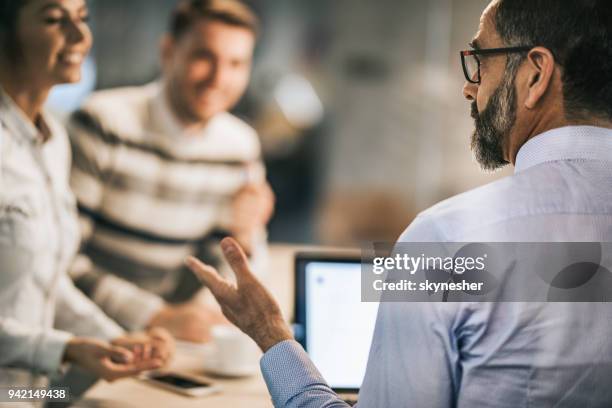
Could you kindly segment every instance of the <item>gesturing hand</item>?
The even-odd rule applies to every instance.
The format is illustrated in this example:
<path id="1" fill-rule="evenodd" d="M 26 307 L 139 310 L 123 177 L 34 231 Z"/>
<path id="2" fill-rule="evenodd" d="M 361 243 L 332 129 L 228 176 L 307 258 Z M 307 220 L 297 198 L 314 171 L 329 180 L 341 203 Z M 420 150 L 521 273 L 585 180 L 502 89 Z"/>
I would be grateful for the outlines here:
<path id="1" fill-rule="evenodd" d="M 163 363 L 160 359 L 154 358 L 137 360 L 132 352 L 122 347 L 112 345 L 105 342 L 93 339 L 76 337 L 68 341 L 64 354 L 64 360 L 73 363 L 107 381 L 112 381 L 124 377 L 133 376 L 139 374 L 140 372 L 160 368 Z"/>
<path id="2" fill-rule="evenodd" d="M 247 259 L 242 249 L 234 239 L 226 238 L 220 243 L 224 254 L 236 277 L 236 284 L 222 278 L 214 268 L 205 264 L 193 257 L 189 257 L 186 261 L 187 266 L 197 275 L 210 290 L 219 303 L 225 316 L 239 328 L 253 339 L 264 352 L 279 342 L 293 338 L 290 328 L 284 320 L 279 306 L 273 297 L 254 275 L 249 268 Z"/>

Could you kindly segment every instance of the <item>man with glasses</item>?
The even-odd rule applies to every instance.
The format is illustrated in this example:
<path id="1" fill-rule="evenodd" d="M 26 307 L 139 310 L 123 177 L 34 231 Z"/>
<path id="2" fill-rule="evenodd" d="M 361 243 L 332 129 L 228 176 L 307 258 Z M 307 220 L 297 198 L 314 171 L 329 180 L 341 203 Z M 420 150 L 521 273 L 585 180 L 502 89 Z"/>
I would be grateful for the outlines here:
<path id="1" fill-rule="evenodd" d="M 420 214 L 402 235 L 399 242 L 612 242 L 612 10 L 609 0 L 495 0 L 485 9 L 471 50 L 460 53 L 467 82 L 462 92 L 471 105 L 475 128 L 470 145 L 483 169 L 494 170 L 511 162 L 516 174 L 444 201 Z M 612 307 L 605 303 L 412 303 L 385 302 L 380 307 L 365 377 L 359 396 L 359 407 L 612 407 Z M 341 407 L 347 405 L 334 394 L 285 324 L 275 301 L 253 276 L 237 243 L 227 238 L 221 245 L 238 278 L 236 286 L 220 278 L 213 269 L 190 257 L 188 262 L 219 300 L 226 316 L 252 337 L 264 352 L 261 368 L 276 407 Z"/>

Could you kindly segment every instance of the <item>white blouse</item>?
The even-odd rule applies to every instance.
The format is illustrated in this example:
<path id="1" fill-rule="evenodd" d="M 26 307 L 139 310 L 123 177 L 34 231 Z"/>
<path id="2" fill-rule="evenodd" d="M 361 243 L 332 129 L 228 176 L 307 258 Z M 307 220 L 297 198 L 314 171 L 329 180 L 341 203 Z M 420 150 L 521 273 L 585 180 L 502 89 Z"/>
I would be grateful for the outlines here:
<path id="1" fill-rule="evenodd" d="M 62 126 L 44 113 L 37 129 L 6 93 L 0 89 L 0 387 L 13 386 L 31 386 L 44 384 L 48 375 L 57 372 L 61 365 L 66 342 L 74 335 L 111 339 L 121 335 L 124 331 L 77 289 L 73 285 L 66 272 L 72 262 L 79 245 L 79 229 L 74 198 L 69 188 L 70 151 L 67 136 Z"/>

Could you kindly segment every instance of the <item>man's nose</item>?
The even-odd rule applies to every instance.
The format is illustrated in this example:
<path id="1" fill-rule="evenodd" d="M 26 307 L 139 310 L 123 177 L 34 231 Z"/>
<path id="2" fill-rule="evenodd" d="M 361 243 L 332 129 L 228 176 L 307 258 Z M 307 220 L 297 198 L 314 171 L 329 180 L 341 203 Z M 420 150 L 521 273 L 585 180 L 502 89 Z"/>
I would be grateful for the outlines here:
<path id="1" fill-rule="evenodd" d="M 221 87 L 224 81 L 224 77 L 226 74 L 226 70 L 221 64 L 217 62 L 213 66 L 210 73 L 209 81 L 209 85 L 214 88 Z"/>
<path id="2" fill-rule="evenodd" d="M 472 101 L 476 99 L 477 90 L 478 88 L 476 84 L 466 81 L 465 82 L 463 88 L 463 94 L 465 98 L 469 101 Z"/>

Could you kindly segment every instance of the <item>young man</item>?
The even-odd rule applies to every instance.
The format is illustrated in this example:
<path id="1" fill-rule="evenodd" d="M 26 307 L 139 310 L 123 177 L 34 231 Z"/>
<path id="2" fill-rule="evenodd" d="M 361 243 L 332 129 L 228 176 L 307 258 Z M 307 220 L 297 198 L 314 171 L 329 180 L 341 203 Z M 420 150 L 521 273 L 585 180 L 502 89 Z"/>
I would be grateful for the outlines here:
<path id="1" fill-rule="evenodd" d="M 228 112 L 239 100 L 248 85 L 258 23 L 254 13 L 237 0 L 190 1 L 180 2 L 171 18 L 169 31 L 161 41 L 162 78 L 154 83 L 140 87 L 123 88 L 97 92 L 71 117 L 70 128 L 74 157 L 71 184 L 78 199 L 86 244 L 83 251 L 91 262 L 76 262 L 71 274 L 77 285 L 111 316 L 125 327 L 135 329 L 153 325 L 165 327 L 178 338 L 193 341 L 207 340 L 209 326 L 222 319 L 220 313 L 201 307 L 193 297 L 200 285 L 183 266 L 184 256 L 196 254 L 211 257 L 211 249 L 219 234 L 231 234 L 244 246 L 255 261 L 262 261 L 266 251 L 266 225 L 273 210 L 273 194 L 265 180 L 258 137 L 252 128 Z"/>
<path id="2" fill-rule="evenodd" d="M 512 162 L 515 175 L 451 198 L 421 213 L 399 239 L 408 242 L 612 242 L 612 15 L 609 0 L 496 0 L 484 11 L 477 36 L 472 42 L 473 50 L 464 52 L 466 81 L 463 94 L 471 104 L 476 127 L 471 143 L 480 165 L 491 170 Z M 382 302 L 380 307 L 364 381 L 359 394 L 359 406 L 370 407 L 607 407 L 612 406 L 612 391 L 608 383 L 612 372 L 612 308 L 606 303 L 419 303 Z M 253 338 L 265 352 L 260 365 L 276 407 L 347 407 L 332 391 L 292 335 L 275 302 L 250 271 L 245 258 L 236 242 L 228 238 L 221 244 L 238 277 L 237 286 L 220 278 L 213 269 L 191 258 L 189 263 L 221 303 L 225 315 Z"/>

